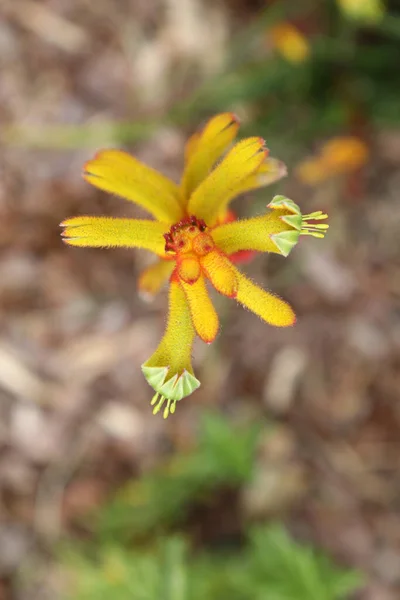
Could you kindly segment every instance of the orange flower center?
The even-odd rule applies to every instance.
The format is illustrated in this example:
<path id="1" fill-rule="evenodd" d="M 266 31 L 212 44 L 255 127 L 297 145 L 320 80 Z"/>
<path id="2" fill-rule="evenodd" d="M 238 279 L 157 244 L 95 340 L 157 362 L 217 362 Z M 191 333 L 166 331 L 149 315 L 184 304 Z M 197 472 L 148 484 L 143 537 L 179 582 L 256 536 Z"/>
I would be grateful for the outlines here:
<path id="1" fill-rule="evenodd" d="M 183 219 L 172 226 L 169 232 L 163 235 L 166 241 L 165 248 L 165 252 L 170 255 L 172 259 L 176 261 L 176 268 L 175 273 L 181 281 L 185 282 L 191 285 L 195 283 L 200 277 L 202 270 L 201 262 L 204 257 L 215 249 L 215 244 L 212 238 L 207 231 L 207 227 L 204 221 L 194 216 L 190 216 Z"/>
<path id="2" fill-rule="evenodd" d="M 213 239 L 206 231 L 207 227 L 204 221 L 194 216 L 190 216 L 183 219 L 172 226 L 169 232 L 163 235 L 166 241 L 165 246 L 166 253 L 171 254 L 175 254 L 175 260 L 192 255 L 194 258 L 204 256 L 213 250 L 215 246 Z"/>

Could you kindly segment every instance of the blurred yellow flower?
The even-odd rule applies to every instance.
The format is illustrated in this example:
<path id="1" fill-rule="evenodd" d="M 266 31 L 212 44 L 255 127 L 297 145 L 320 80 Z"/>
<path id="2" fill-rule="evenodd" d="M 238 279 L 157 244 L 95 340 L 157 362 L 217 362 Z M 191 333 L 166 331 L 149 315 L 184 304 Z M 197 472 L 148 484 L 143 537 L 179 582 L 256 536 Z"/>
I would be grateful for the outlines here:
<path id="1" fill-rule="evenodd" d="M 234 263 L 249 252 L 273 252 L 287 257 L 301 235 L 324 237 L 328 224 L 318 222 L 328 217 L 320 211 L 303 216 L 298 206 L 287 198 L 278 195 L 270 202 L 266 213 L 250 219 L 234 220 L 228 207 L 233 198 L 246 191 L 259 188 L 278 180 L 286 174 L 286 168 L 280 161 L 271 158 L 262 138 L 249 137 L 231 146 L 240 126 L 233 113 L 222 113 L 209 120 L 203 129 L 191 136 L 186 146 L 183 180 L 178 185 L 126 153 L 116 149 L 102 150 L 85 165 L 84 178 L 94 186 L 134 202 L 151 214 L 154 219 L 120 219 L 109 217 L 81 216 L 70 218 L 62 222 L 64 241 L 71 246 L 88 247 L 134 247 L 149 250 L 156 255 L 157 261 L 142 274 L 139 280 L 139 289 L 150 294 L 156 294 L 169 278 L 169 313 L 165 333 L 156 351 L 142 366 L 143 375 L 156 392 L 152 401 L 154 414 L 164 406 L 164 418 L 175 411 L 176 403 L 197 389 L 200 383 L 194 375 L 191 360 L 192 345 L 196 335 L 206 343 L 211 343 L 218 333 L 219 320 L 205 283 L 209 283 L 222 295 L 233 298 L 271 325 L 285 327 L 295 323 L 295 315 L 290 305 L 275 295 L 260 288 L 237 269 Z"/>
<path id="2" fill-rule="evenodd" d="M 346 174 L 356 170 L 364 165 L 368 161 L 369 151 L 367 145 L 360 138 L 349 136 L 344 136 L 331 139 L 322 147 L 320 154 L 314 157 L 303 161 L 297 166 L 296 173 L 301 181 L 310 185 L 315 185 L 328 179 L 342 174 Z"/>
<path id="3" fill-rule="evenodd" d="M 279 23 L 268 31 L 271 36 L 273 45 L 278 52 L 289 62 L 296 63 L 301 63 L 308 59 L 310 52 L 310 45 L 306 37 L 293 25 L 287 22 Z"/>
<path id="4" fill-rule="evenodd" d="M 385 14 L 385 6 L 382 0 L 337 0 L 340 10 L 348 17 L 352 19 L 373 23 L 379 22 Z"/>

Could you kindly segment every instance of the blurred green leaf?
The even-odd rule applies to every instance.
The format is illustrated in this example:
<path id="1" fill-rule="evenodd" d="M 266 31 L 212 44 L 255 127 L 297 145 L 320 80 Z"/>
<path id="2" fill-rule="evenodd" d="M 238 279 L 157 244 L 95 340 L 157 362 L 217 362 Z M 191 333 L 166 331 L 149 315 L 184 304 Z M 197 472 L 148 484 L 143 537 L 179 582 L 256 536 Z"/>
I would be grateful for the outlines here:
<path id="1" fill-rule="evenodd" d="M 71 575 L 71 586 L 73 590 L 67 600 L 155 600 L 343 600 L 360 587 L 362 580 L 358 573 L 337 567 L 323 555 L 310 548 L 294 542 L 280 525 L 272 525 L 252 529 L 248 542 L 234 553 L 218 554 L 207 552 L 189 555 L 187 544 L 180 537 L 162 539 L 149 549 L 133 551 L 110 545 L 101 546 L 98 550 L 96 559 L 91 559 L 69 552 L 64 561 Z"/>
<path id="2" fill-rule="evenodd" d="M 185 518 L 188 509 L 194 500 L 202 498 L 220 486 L 237 487 L 251 477 L 259 426 L 238 428 L 234 427 L 226 420 L 217 415 L 205 415 L 202 422 L 198 448 L 192 453 L 186 456 L 177 456 L 170 459 L 162 469 L 151 473 L 125 487 L 118 495 L 115 500 L 104 508 L 97 517 L 95 528 L 101 538 L 112 540 L 118 539 L 127 540 L 146 535 L 155 528 L 164 528 L 180 522 Z"/>
<path id="3" fill-rule="evenodd" d="M 73 600 L 154 600 L 158 599 L 171 600 L 184 600 L 188 599 L 187 590 L 186 545 L 182 539 L 173 537 L 165 540 L 160 540 L 153 550 L 135 553 L 114 545 L 105 545 L 99 548 L 96 559 L 92 560 L 73 552 L 71 547 L 64 557 L 64 561 L 70 574 L 71 586 L 74 590 Z"/>
<path id="4" fill-rule="evenodd" d="M 148 138 L 164 125 L 197 127 L 202 118 L 221 110 L 234 110 L 239 106 L 252 115 L 252 128 L 255 133 L 259 119 L 268 121 L 271 134 L 290 137 L 290 142 L 305 145 L 312 136 L 337 133 L 338 129 L 351 128 L 355 110 L 368 123 L 388 126 L 400 124 L 397 100 L 400 92 L 400 80 L 398 76 L 398 41 L 400 34 L 400 16 L 394 11 L 388 10 L 382 20 L 367 27 L 362 23 L 352 22 L 341 16 L 335 2 L 318 3 L 318 28 L 312 34 L 306 31 L 311 47 L 310 59 L 300 64 L 290 64 L 268 49 L 268 32 L 270 27 L 278 22 L 298 18 L 300 23 L 315 19 L 316 0 L 294 3 L 289 0 L 282 0 L 267 5 L 247 26 L 239 30 L 230 41 L 225 68 L 214 76 L 204 80 L 184 98 L 177 101 L 163 118 L 153 117 L 139 121 L 108 121 L 78 124 L 18 125 L 4 126 L 0 133 L 0 140 L 3 144 L 39 148 L 69 148 L 127 144 Z"/>
<path id="5" fill-rule="evenodd" d="M 183 600 L 342 600 L 362 584 L 358 573 L 337 567 L 324 555 L 309 546 L 297 544 L 279 524 L 256 526 L 249 531 L 245 541 L 222 551 L 204 547 L 200 550 L 189 550 L 189 539 L 165 533 L 181 522 L 194 502 L 213 497 L 222 486 L 239 487 L 251 478 L 260 425 L 248 424 L 237 428 L 220 415 L 210 414 L 203 417 L 197 448 L 190 455 L 170 458 L 163 469 L 146 475 L 130 484 L 100 511 L 97 519 L 96 536 L 82 545 L 71 542 L 63 555 L 63 563 L 69 572 L 72 592 L 66 600 Z"/>

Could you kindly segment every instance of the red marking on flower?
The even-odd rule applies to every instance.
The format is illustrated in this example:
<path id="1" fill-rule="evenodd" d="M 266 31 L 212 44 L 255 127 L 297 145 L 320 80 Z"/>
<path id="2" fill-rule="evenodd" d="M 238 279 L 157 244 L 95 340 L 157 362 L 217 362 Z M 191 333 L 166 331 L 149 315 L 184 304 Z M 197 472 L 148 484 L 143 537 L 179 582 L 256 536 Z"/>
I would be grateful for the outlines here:
<path id="1" fill-rule="evenodd" d="M 207 227 L 203 219 L 198 219 L 195 215 L 185 217 L 178 222 L 172 225 L 169 232 L 164 234 L 165 242 L 165 252 L 172 252 L 177 253 L 182 252 L 186 253 L 194 250 L 196 254 L 202 255 L 212 250 L 214 246 L 211 236 L 207 234 L 201 235 L 206 231 Z M 198 247 L 198 251 L 193 247 L 194 246 Z"/>
<path id="2" fill-rule="evenodd" d="M 256 256 L 257 252 L 252 250 L 242 250 L 229 255 L 229 258 L 233 264 L 246 264 L 250 262 Z"/>

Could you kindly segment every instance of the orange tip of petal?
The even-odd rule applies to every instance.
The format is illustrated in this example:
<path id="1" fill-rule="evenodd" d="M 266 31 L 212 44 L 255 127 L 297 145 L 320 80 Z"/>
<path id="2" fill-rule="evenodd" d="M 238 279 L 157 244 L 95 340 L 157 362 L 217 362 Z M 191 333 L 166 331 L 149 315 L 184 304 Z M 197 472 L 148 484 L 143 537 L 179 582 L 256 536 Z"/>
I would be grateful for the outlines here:
<path id="1" fill-rule="evenodd" d="M 240 125 L 240 120 L 238 116 L 235 113 L 231 112 L 229 113 L 228 113 L 231 119 L 231 122 L 226 126 L 228 127 L 232 125 L 233 123 L 239 125 Z"/>
<path id="2" fill-rule="evenodd" d="M 260 151 L 265 153 L 265 154 L 269 153 L 269 149 L 266 146 L 266 140 L 259 136 L 258 141 L 260 145 Z"/>
<path id="3" fill-rule="evenodd" d="M 207 332 L 204 330 L 196 330 L 196 332 L 198 336 L 202 341 L 208 345 L 212 344 L 218 335 L 219 327 L 218 325 L 217 328 L 216 326 L 211 334 L 211 331 Z"/>

